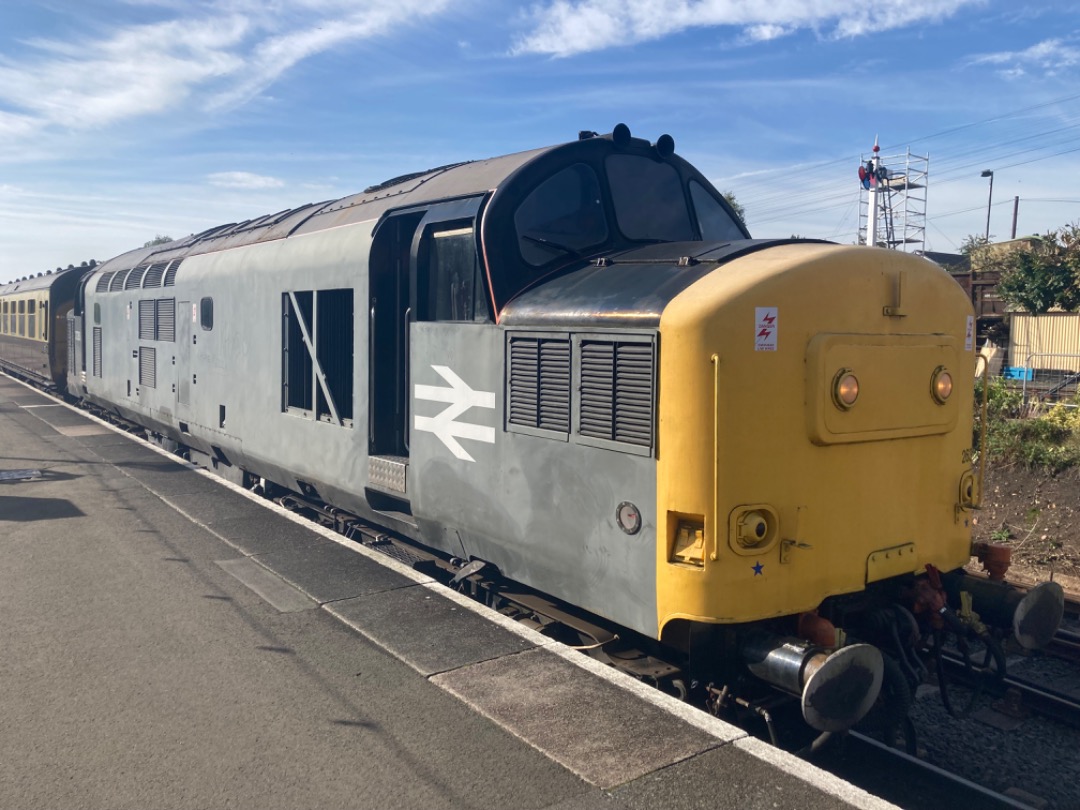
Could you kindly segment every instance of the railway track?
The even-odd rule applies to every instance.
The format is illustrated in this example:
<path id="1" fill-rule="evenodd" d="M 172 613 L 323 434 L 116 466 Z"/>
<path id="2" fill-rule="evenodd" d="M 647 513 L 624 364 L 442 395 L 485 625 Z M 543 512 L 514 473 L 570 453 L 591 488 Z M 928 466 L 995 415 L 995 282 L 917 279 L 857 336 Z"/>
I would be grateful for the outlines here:
<path id="1" fill-rule="evenodd" d="M 916 810 L 945 807 L 976 808 L 983 810 L 1031 810 L 1031 805 L 981 785 L 976 782 L 858 732 L 849 732 L 835 750 L 822 752 L 822 756 L 814 759 L 814 763 L 850 782 L 901 807 Z"/>

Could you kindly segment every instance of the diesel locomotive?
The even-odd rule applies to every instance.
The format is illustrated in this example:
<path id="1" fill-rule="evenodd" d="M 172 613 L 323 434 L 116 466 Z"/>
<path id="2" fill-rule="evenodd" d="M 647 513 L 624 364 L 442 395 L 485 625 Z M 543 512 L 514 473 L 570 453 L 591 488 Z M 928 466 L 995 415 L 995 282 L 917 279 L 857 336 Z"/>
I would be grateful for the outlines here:
<path id="1" fill-rule="evenodd" d="M 404 175 L 342 199 L 308 205 L 123 254 L 76 276 L 67 306 L 37 304 L 40 352 L 57 352 L 64 372 L 39 370 L 74 397 L 140 426 L 240 483 L 271 483 L 340 509 L 461 562 L 482 561 L 502 575 L 675 651 L 697 686 L 739 690 L 748 681 L 798 696 L 809 725 L 826 732 L 848 728 L 885 696 L 905 692 L 889 680 L 917 678 L 918 643 L 932 626 L 965 621 L 969 593 L 985 622 L 1012 629 L 1028 647 L 1045 643 L 1061 618 L 1061 588 L 1045 585 L 1027 596 L 965 575 L 980 481 L 972 468 L 973 314 L 966 296 L 947 273 L 924 259 L 892 251 L 796 239 L 753 240 L 725 200 L 699 171 L 676 155 L 669 135 L 650 143 L 620 125 L 609 135 L 586 134 L 567 144 Z M 8 303 L 24 292 L 0 290 L 5 322 Z"/>

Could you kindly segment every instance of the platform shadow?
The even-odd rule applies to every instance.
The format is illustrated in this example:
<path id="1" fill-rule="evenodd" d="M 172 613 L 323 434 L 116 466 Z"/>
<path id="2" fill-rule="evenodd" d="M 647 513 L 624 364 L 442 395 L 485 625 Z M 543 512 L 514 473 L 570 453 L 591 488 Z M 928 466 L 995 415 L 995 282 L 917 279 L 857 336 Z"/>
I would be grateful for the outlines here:
<path id="1" fill-rule="evenodd" d="M 85 514 L 69 500 L 58 498 L 41 498 L 14 496 L 0 496 L 0 521 L 25 522 L 71 518 L 84 516 Z"/>

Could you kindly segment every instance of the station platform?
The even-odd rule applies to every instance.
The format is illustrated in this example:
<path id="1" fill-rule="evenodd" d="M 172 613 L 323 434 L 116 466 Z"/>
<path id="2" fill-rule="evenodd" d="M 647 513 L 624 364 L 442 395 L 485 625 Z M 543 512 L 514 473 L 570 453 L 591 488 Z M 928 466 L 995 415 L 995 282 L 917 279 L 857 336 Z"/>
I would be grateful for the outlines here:
<path id="1" fill-rule="evenodd" d="M 549 808 L 553 810 L 873 808 L 894 806 L 695 709 L 493 613 L 393 560 L 336 535 L 0 374 L 0 655 L 0 806 L 14 808 Z"/>

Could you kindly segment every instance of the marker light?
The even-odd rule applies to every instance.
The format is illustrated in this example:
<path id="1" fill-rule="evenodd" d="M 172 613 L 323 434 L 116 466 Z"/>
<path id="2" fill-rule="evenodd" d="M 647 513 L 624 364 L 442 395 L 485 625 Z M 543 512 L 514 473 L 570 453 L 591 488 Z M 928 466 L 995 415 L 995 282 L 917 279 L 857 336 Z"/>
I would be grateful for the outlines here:
<path id="1" fill-rule="evenodd" d="M 850 409 L 855 403 L 859 394 L 859 384 L 857 379 L 850 369 L 841 369 L 834 378 L 833 391 L 833 399 L 838 408 L 845 410 Z"/>
<path id="2" fill-rule="evenodd" d="M 931 392 L 934 399 L 940 404 L 944 404 L 951 394 L 953 387 L 953 380 L 951 374 L 946 370 L 944 366 L 939 366 L 935 371 L 932 377 L 931 386 Z"/>

